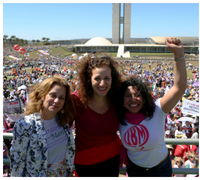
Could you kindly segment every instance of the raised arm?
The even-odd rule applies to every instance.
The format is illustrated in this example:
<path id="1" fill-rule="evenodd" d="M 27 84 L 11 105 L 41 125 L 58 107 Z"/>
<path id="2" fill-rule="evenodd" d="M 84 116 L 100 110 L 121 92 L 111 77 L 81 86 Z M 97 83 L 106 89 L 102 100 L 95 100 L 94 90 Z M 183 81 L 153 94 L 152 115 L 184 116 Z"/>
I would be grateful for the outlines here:
<path id="1" fill-rule="evenodd" d="M 175 38 L 169 38 L 171 39 L 165 38 L 165 42 L 169 50 L 174 53 L 175 65 L 175 71 L 174 84 L 173 86 L 163 98 L 162 96 L 160 103 L 161 103 L 161 107 L 164 112 L 167 113 L 172 110 L 172 109 L 178 102 L 181 98 L 185 91 L 187 83 L 187 75 L 185 62 L 184 51 L 182 43 L 179 39 Z"/>

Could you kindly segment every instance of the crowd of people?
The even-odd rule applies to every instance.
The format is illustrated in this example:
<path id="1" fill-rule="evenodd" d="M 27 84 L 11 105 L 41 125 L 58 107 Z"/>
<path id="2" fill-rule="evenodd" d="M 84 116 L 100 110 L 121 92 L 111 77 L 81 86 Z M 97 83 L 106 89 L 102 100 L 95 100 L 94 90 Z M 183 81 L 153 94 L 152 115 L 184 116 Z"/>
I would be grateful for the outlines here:
<path id="1" fill-rule="evenodd" d="M 22 121 L 11 122 L 5 114 L 4 132 L 13 132 L 15 139 L 14 143 L 9 140 L 4 139 L 4 158 L 11 158 L 11 176 L 69 176 L 72 169 L 76 169 L 77 175 L 83 177 L 110 177 L 118 176 L 119 172 L 119 164 L 127 166 L 128 176 L 172 176 L 172 169 L 167 168 L 167 166 L 178 168 L 198 168 L 199 150 L 199 146 L 193 145 L 169 145 L 165 146 L 164 138 L 199 138 L 199 115 L 183 114 L 182 109 L 184 100 L 189 100 L 193 102 L 199 102 L 199 66 L 193 66 L 182 58 L 184 53 L 182 46 L 180 41 L 172 39 L 165 42 L 175 55 L 177 62 L 173 63 L 169 61 L 135 61 L 131 60 L 117 61 L 106 55 L 102 56 L 92 55 L 85 56 L 84 60 L 78 62 L 65 57 L 61 58 L 59 56 L 55 57 L 32 59 L 42 63 L 40 67 L 32 67 L 31 72 L 27 72 L 26 69 L 15 69 L 8 73 L 4 72 L 3 79 L 3 102 L 10 102 L 20 99 L 25 117 Z M 20 152 L 21 146 L 27 147 L 28 138 L 24 139 L 23 135 L 31 125 L 27 125 L 27 120 L 32 122 L 34 112 L 40 114 L 39 120 L 40 124 L 35 125 L 33 129 L 41 126 L 43 119 L 45 129 L 47 134 L 46 126 L 49 129 L 59 126 L 63 126 L 65 132 L 70 139 L 66 147 L 67 152 L 64 159 L 56 160 L 52 158 L 47 162 L 39 159 L 42 157 L 35 157 L 34 154 L 35 149 L 29 149 L 29 153 L 34 153 L 31 157 L 44 164 L 48 164 L 48 168 L 37 166 L 44 171 L 37 170 L 36 165 L 29 167 L 30 171 L 17 171 L 18 167 L 15 163 L 19 163 L 21 157 L 25 156 L 24 152 Z M 57 82 L 53 85 L 39 97 L 35 98 L 42 105 L 27 113 L 28 106 L 34 99 L 30 92 L 38 90 L 44 91 L 44 83 L 50 79 L 58 76 L 66 80 L 72 94 L 72 98 L 74 102 L 75 115 L 64 124 L 60 125 L 57 120 L 62 114 L 67 112 L 66 105 L 61 105 L 51 117 L 42 118 L 42 112 L 49 115 L 48 112 L 52 112 L 44 98 L 53 90 L 62 94 L 55 93 L 55 98 L 60 100 L 63 95 L 65 99 L 70 99 L 67 93 L 61 87 L 65 84 Z M 128 134 L 134 136 L 129 129 L 136 133 L 140 127 L 143 132 L 149 133 L 146 145 L 137 144 L 133 146 L 134 142 L 123 140 Z M 47 138 L 47 144 L 42 141 L 43 145 L 50 151 L 42 150 L 41 153 L 48 159 L 49 155 L 54 151 L 54 146 L 49 147 L 48 144 L 56 140 Z M 52 166 L 58 162 L 72 161 L 75 153 L 74 162 L 75 168 L 68 164 L 69 168 L 65 173 L 64 166 L 58 168 L 58 165 Z M 193 70 L 193 78 L 187 78 L 184 68 L 188 70 Z M 159 174 L 158 168 L 164 168 L 169 170 L 164 173 Z M 75 148 L 71 136 L 69 136 L 70 132 L 75 136 Z M 175 174 L 174 177 L 185 176 L 197 176 L 193 175 Z M 187 121 L 179 120 L 183 117 L 187 117 L 191 119 Z M 9 166 L 5 166 L 5 173 L 8 173 Z M 67 122 L 69 123 L 71 130 L 65 127 Z M 124 123 L 124 118 L 128 124 L 128 130 Z M 174 49 L 173 45 L 180 47 L 179 50 Z M 117 102 L 117 92 L 121 100 Z M 131 119 L 136 119 L 140 121 L 135 123 Z M 8 51 L 3 54 L 8 55 L 12 53 Z M 150 138 L 158 144 L 152 144 Z M 115 106 L 120 109 L 115 113 Z M 15 157 L 19 152 L 23 155 Z M 23 126 L 23 133 L 19 130 Z M 152 136 L 151 132 L 158 132 Z M 147 72 L 146 65 L 150 66 Z M 142 107 L 135 111 L 137 106 Z M 124 149 L 120 148 L 122 142 Z M 123 90 L 123 82 L 126 84 Z M 155 141 L 156 137 L 162 137 Z M 27 58 L 24 62 L 31 60 Z M 47 106 L 45 112 L 43 107 Z M 137 114 L 137 116 L 132 117 L 133 114 Z M 42 135 L 45 132 L 39 131 Z M 36 88 L 40 84 L 41 88 Z M 57 131 L 62 131 L 58 127 Z M 137 168 L 137 172 L 132 170 Z M 156 117 L 158 113 L 160 118 Z M 122 154 L 125 155 L 122 160 Z M 30 158 L 29 162 L 33 163 Z M 144 86 L 148 83 L 148 87 Z M 159 149 L 162 153 L 158 153 Z"/>

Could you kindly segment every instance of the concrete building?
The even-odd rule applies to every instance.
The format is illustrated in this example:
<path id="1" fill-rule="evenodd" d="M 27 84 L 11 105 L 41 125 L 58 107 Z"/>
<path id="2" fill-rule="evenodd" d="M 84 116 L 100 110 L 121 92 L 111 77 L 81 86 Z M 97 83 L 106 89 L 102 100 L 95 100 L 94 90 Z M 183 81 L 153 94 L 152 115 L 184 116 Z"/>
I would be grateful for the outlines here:
<path id="1" fill-rule="evenodd" d="M 131 34 L 130 35 L 131 30 L 130 32 L 131 28 L 131 3 L 124 3 L 124 10 L 123 15 L 124 13 L 123 17 L 124 15 L 123 20 L 123 44 L 130 44 L 130 40 Z"/>
<path id="2" fill-rule="evenodd" d="M 123 36 L 122 39 L 122 43 L 125 44 L 130 44 L 130 40 L 131 34 L 130 36 L 131 18 L 131 3 L 124 3 L 123 6 L 123 15 L 121 18 L 121 3 L 113 3 L 113 8 L 112 13 L 113 11 L 112 17 L 113 15 L 112 28 L 112 43 L 115 44 L 120 44 L 120 37 L 121 31 Z M 121 24 L 123 25 L 123 29 L 121 29 Z"/>
<path id="3" fill-rule="evenodd" d="M 79 53 L 83 53 L 87 52 L 90 53 L 94 53 L 98 51 L 111 52 L 118 52 L 117 57 L 130 57 L 130 52 L 135 52 L 160 53 L 166 53 L 170 52 L 167 47 L 164 43 L 165 37 L 151 37 L 152 41 L 149 41 L 149 44 L 112 44 L 111 42 L 104 38 L 100 37 L 96 37 L 91 39 L 84 44 L 79 44 L 72 46 L 75 48 L 75 52 Z M 184 45 L 184 52 L 187 53 L 192 53 L 197 54 L 199 50 L 198 51 L 199 46 L 197 42 L 199 42 L 199 41 L 198 37 L 176 37 L 181 40 Z M 155 42 L 152 45 L 151 42 Z"/>
<path id="4" fill-rule="evenodd" d="M 112 9 L 113 7 L 112 11 L 113 15 L 112 13 L 112 43 L 115 44 L 119 44 L 120 42 L 120 24 L 121 8 L 121 4 L 119 3 L 113 3 Z"/>

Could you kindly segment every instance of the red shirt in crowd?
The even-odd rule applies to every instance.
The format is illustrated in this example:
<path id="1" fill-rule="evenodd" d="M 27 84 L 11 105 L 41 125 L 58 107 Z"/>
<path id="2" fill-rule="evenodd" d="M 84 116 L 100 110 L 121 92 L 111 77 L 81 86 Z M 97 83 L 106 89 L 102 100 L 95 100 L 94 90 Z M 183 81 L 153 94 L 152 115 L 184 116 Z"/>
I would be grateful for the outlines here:
<path id="1" fill-rule="evenodd" d="M 188 146 L 186 145 L 176 145 L 175 151 L 174 152 L 174 156 L 182 157 L 183 158 L 188 150 Z"/>

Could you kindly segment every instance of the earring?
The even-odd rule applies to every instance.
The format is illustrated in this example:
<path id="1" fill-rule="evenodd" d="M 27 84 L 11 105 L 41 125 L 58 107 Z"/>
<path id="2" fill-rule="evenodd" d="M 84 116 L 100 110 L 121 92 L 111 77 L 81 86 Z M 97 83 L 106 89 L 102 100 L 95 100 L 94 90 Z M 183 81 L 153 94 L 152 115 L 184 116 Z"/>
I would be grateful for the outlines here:
<path id="1" fill-rule="evenodd" d="M 65 111 L 62 109 L 61 112 L 63 115 Z"/>
<path id="2" fill-rule="evenodd" d="M 41 100 L 41 105 L 43 105 L 43 100 Z"/>

